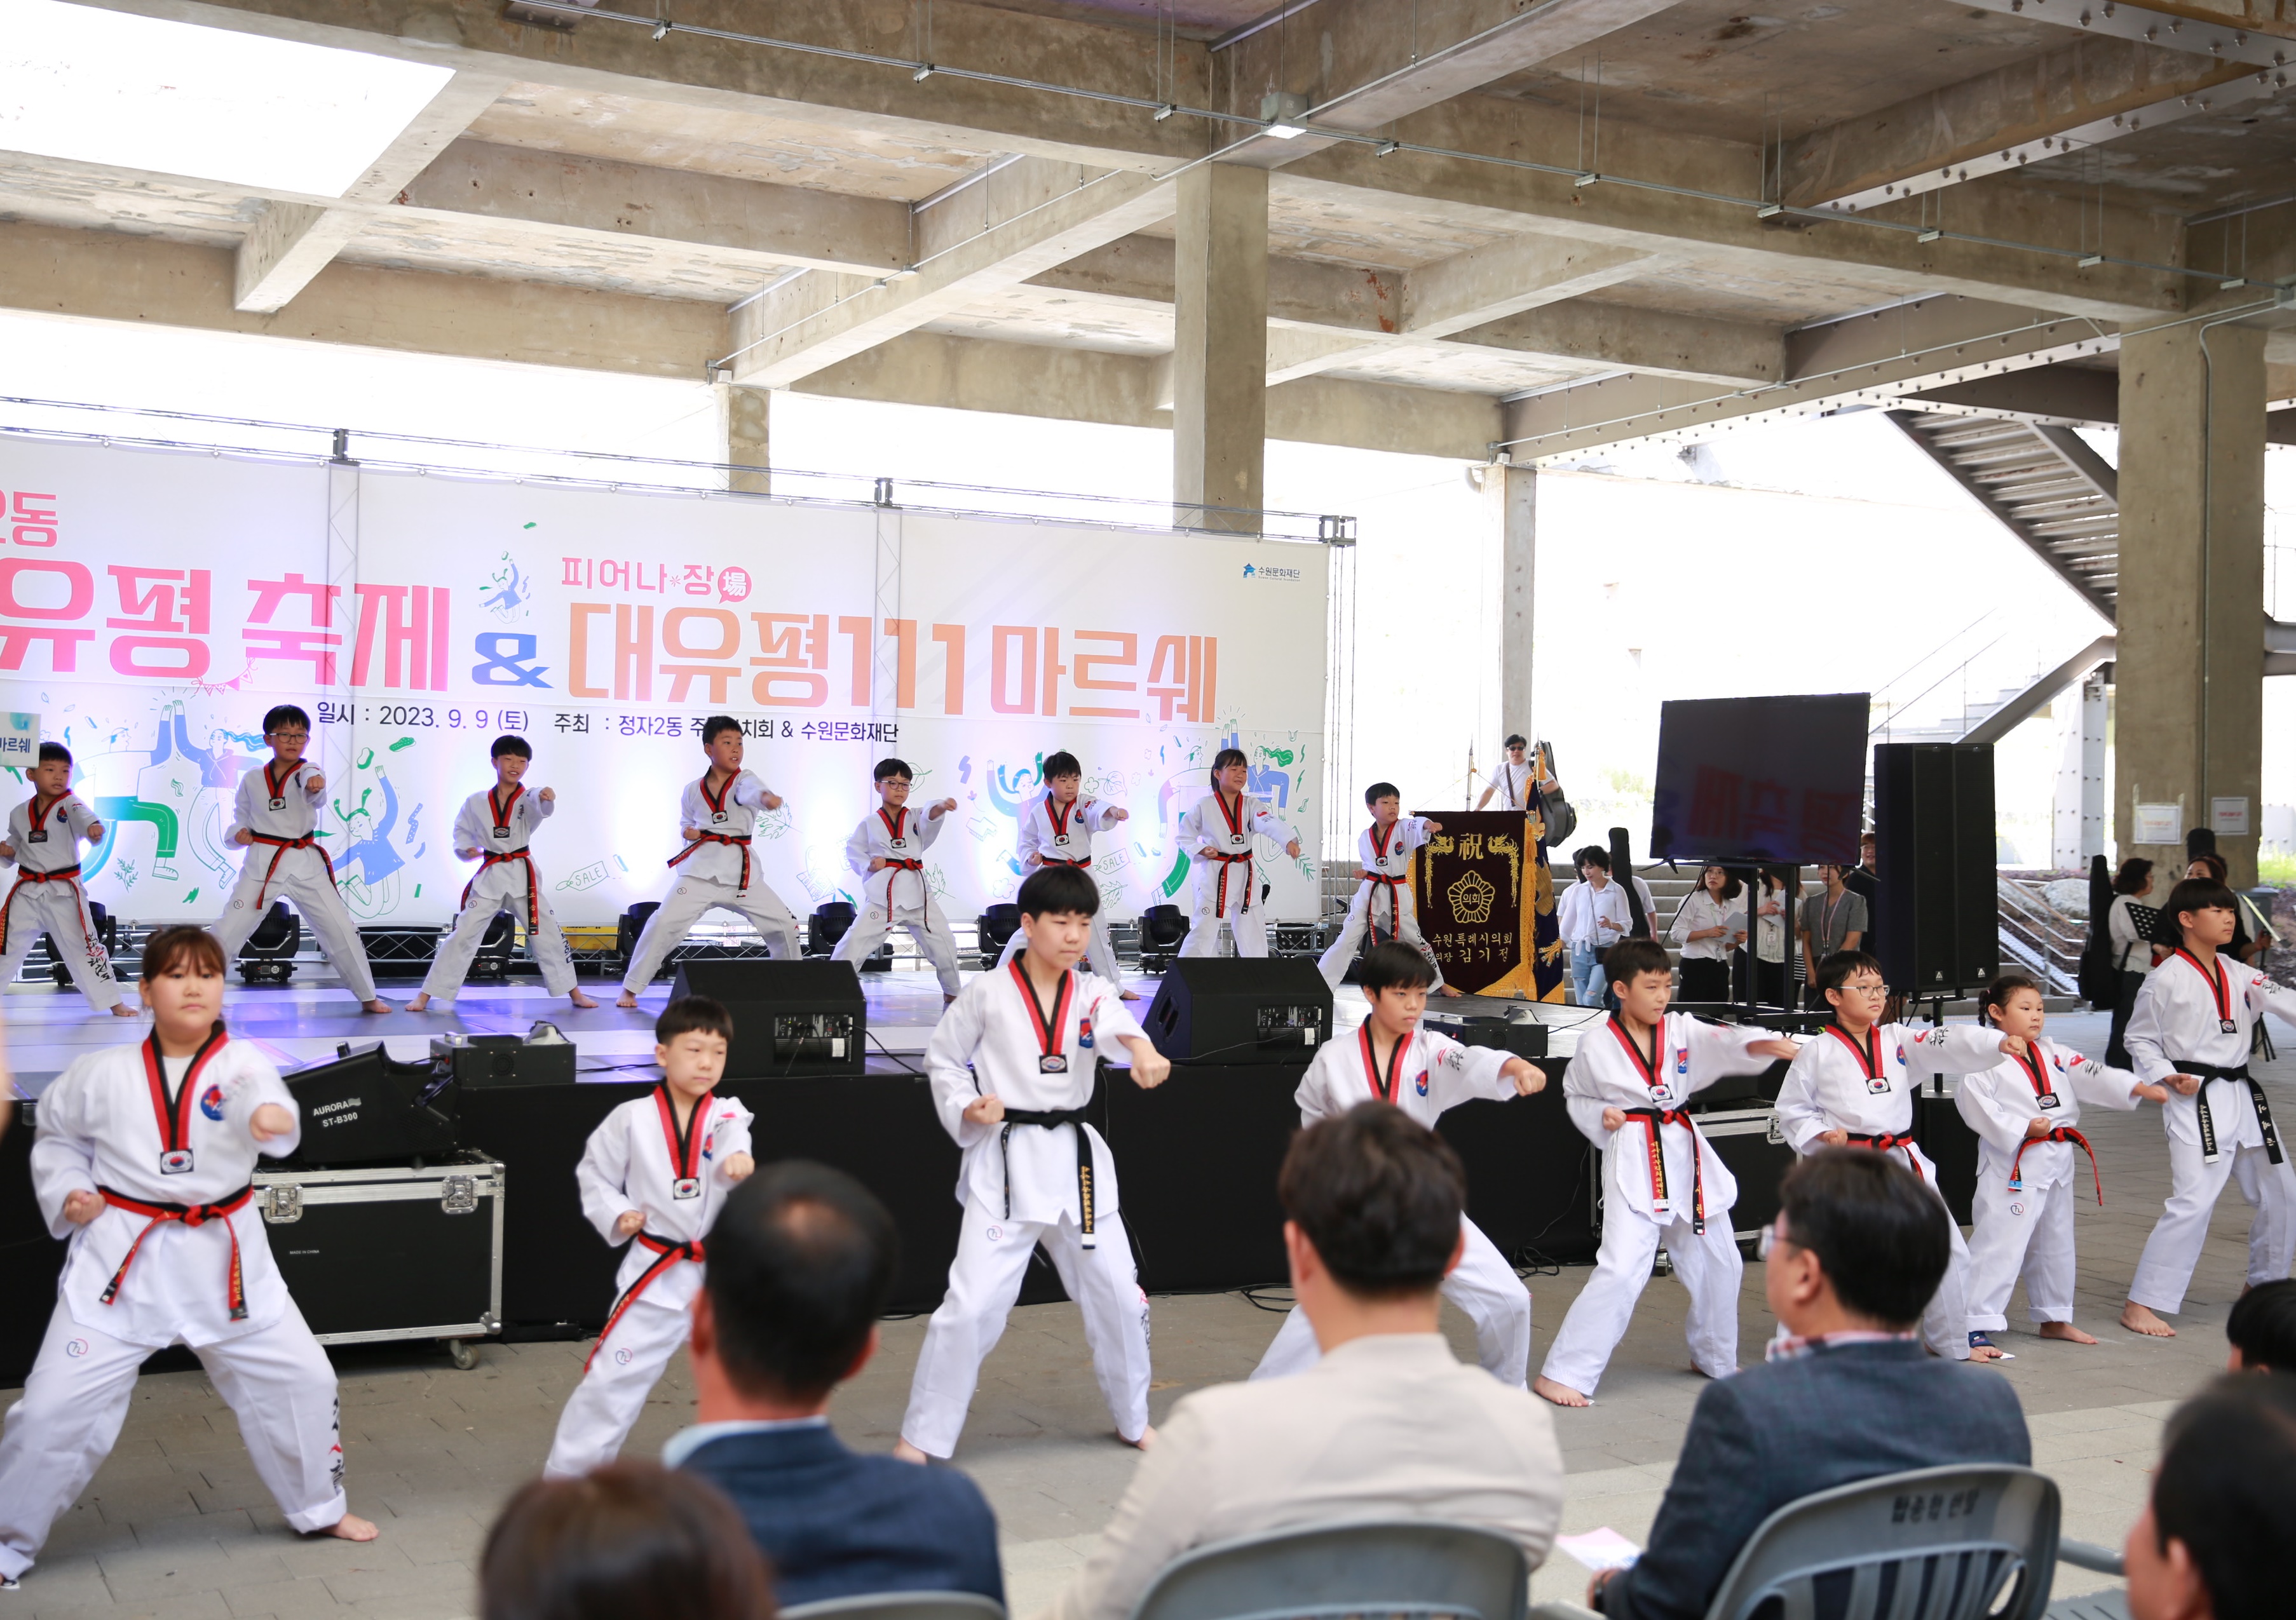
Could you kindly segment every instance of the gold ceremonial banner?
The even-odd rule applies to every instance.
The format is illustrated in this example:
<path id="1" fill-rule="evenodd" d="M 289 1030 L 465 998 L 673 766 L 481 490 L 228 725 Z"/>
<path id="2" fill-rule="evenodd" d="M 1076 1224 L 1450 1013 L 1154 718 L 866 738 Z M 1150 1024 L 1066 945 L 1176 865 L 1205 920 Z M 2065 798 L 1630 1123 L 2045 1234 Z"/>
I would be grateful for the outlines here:
<path id="1" fill-rule="evenodd" d="M 1413 857 L 1412 883 L 1419 924 L 1451 985 L 1470 993 L 1526 999 L 1561 1000 L 1565 972 L 1564 953 L 1556 937 L 1554 884 L 1539 835 L 1538 818 L 1516 812 L 1423 812 L 1441 827 Z"/>

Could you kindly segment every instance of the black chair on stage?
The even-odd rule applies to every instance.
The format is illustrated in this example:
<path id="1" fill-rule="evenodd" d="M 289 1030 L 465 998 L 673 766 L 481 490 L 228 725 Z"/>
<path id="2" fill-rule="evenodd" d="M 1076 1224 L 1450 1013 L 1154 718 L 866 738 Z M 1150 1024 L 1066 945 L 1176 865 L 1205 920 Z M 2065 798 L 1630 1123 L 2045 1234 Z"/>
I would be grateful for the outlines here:
<path id="1" fill-rule="evenodd" d="M 506 980 L 516 937 L 515 919 L 509 911 L 497 912 L 490 920 L 472 960 L 466 982 L 503 983 Z"/>
<path id="2" fill-rule="evenodd" d="M 1160 975 L 1167 971 L 1190 931 L 1190 920 L 1178 907 L 1167 904 L 1147 907 L 1141 915 L 1141 949 L 1138 970 L 1144 975 Z"/>
<path id="3" fill-rule="evenodd" d="M 296 970 L 292 960 L 300 947 L 300 919 L 283 900 L 275 902 L 240 950 L 239 970 L 244 983 L 250 986 L 280 986 L 288 983 Z"/>
<path id="4" fill-rule="evenodd" d="M 1020 912 L 1016 904 L 1003 903 L 990 904 L 975 919 L 981 968 L 984 971 L 992 970 L 997 966 L 1006 945 L 1020 929 Z"/>
<path id="5" fill-rule="evenodd" d="M 117 942 L 117 922 L 101 903 L 89 901 L 89 912 L 96 940 L 109 955 L 115 950 Z M 51 964 L 50 972 L 54 982 L 61 989 L 72 987 L 72 980 L 52 934 L 44 934 L 41 943 Z"/>
<path id="6" fill-rule="evenodd" d="M 837 900 L 825 903 L 815 908 L 808 920 L 804 953 L 809 957 L 829 957 L 857 919 L 856 908 L 849 902 Z"/>

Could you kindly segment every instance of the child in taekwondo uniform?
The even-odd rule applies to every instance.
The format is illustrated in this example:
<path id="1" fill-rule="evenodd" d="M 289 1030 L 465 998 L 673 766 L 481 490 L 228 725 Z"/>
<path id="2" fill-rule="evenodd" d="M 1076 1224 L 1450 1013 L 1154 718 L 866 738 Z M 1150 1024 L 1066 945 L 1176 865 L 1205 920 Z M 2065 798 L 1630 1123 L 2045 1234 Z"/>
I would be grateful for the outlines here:
<path id="1" fill-rule="evenodd" d="M 54 1519 L 78 1499 L 117 1441 L 144 1361 L 176 1341 L 188 1346 L 235 1417 L 256 1470 L 291 1528 L 356 1541 L 373 1539 L 374 1526 L 347 1512 L 335 1376 L 279 1275 L 250 1185 L 258 1158 L 290 1155 L 300 1141 L 297 1104 L 257 1046 L 228 1037 L 220 1019 L 226 960 L 211 934 L 192 927 L 157 931 L 144 946 L 139 989 L 155 1020 L 147 1040 L 78 1057 L 41 1096 L 30 1161 L 35 1194 L 52 1233 L 69 1241 L 53 1313 L 32 1371 L 0 1435 L 0 1583 L 12 1583 L 33 1565 Z"/>
<path id="2" fill-rule="evenodd" d="M 1137 1446 L 1148 1442 L 1149 1341 L 1147 1298 L 1137 1283 L 1107 1143 L 1085 1121 L 1098 1055 L 1111 1041 L 1130 1050 L 1132 1081 L 1146 1089 L 1161 1084 L 1170 1070 L 1106 980 L 1078 970 L 1100 896 L 1095 883 L 1078 869 L 1051 866 L 1029 875 L 1017 896 L 1027 945 L 1010 967 L 974 978 L 935 1027 L 926 1056 L 935 1107 L 963 1154 L 956 1195 L 964 1210 L 947 1292 L 927 1328 L 895 1454 L 914 1462 L 953 1454 L 986 1355 L 1000 1336 L 1036 1246 L 1043 1243 L 1070 1298 L 1078 1302 L 1098 1382 L 1121 1439 Z"/>
<path id="3" fill-rule="evenodd" d="M 1047 866 L 1070 866 L 1089 874 L 1094 860 L 1092 836 L 1129 819 L 1128 811 L 1112 803 L 1080 798 L 1082 767 L 1074 755 L 1062 750 L 1045 757 L 1041 772 L 1048 791 L 1022 808 L 1019 820 L 1017 857 L 1024 871 Z M 1111 984 L 1121 985 L 1120 972 L 1111 940 L 1107 912 L 1103 910 L 1094 912 L 1087 958 L 1093 971 Z M 1024 937 L 1017 929 L 1007 942 L 998 965 L 1001 970 L 1024 947 Z M 1125 990 L 1120 998 L 1128 1001 L 1140 999 L 1136 993 Z"/>
<path id="4" fill-rule="evenodd" d="M 529 849 L 541 822 L 554 813 L 556 795 L 550 787 L 531 794 L 522 787 L 522 777 L 531 763 L 531 748 L 522 737 L 506 734 L 494 740 L 490 757 L 498 780 L 492 789 L 470 796 L 458 814 L 453 830 L 453 846 L 458 857 L 482 863 L 463 893 L 456 925 L 439 946 L 436 961 L 407 1010 L 423 1011 L 435 995 L 455 1000 L 492 920 L 504 910 L 525 914 L 529 951 L 551 994 L 567 995 L 575 1008 L 594 1008 L 598 1004 L 578 986 L 572 961 Z"/>
<path id="5" fill-rule="evenodd" d="M 303 757 L 309 740 L 310 720 L 299 707 L 287 703 L 269 709 L 264 719 L 264 739 L 274 757 L 246 773 L 238 788 L 234 819 L 225 842 L 249 849 L 226 912 L 212 929 L 228 961 L 261 923 L 273 899 L 286 896 L 317 937 L 326 958 L 367 1013 L 388 1013 L 391 1007 L 376 996 L 374 981 L 355 920 L 337 889 L 330 859 L 316 835 L 316 812 L 326 798 L 324 776 Z"/>
<path id="6" fill-rule="evenodd" d="M 1447 1109 L 1476 1098 L 1507 1100 L 1540 1092 L 1546 1083 L 1544 1071 L 1526 1060 L 1490 1048 L 1472 1048 L 1419 1027 L 1432 978 L 1432 968 L 1416 949 L 1390 939 L 1365 953 L 1360 983 L 1372 1010 L 1355 1033 L 1327 1041 L 1312 1060 L 1295 1093 L 1303 1128 L 1374 1100 L 1392 1104 L 1430 1131 Z M 1462 1215 L 1464 1254 L 1441 1284 L 1441 1293 L 1474 1321 L 1480 1364 L 1504 1384 L 1519 1388 L 1525 1384 L 1531 1340 L 1532 1299 L 1514 1270 L 1485 1234 Z M 1289 1375 L 1317 1362 L 1320 1347 L 1305 1313 L 1294 1306 L 1251 1376 L 1254 1379 Z"/>
<path id="7" fill-rule="evenodd" d="M 1760 1072 L 1771 1060 L 1796 1057 L 1795 1046 L 1764 1031 L 1711 1025 L 1667 1010 L 1673 976 L 1665 949 L 1652 940 L 1628 939 L 1611 945 L 1604 968 L 1620 1006 L 1601 1023 L 1586 1026 L 1564 1076 L 1566 1100 L 1574 1124 L 1602 1150 L 1605 1215 L 1595 1272 L 1569 1311 L 1532 1390 L 1560 1406 L 1587 1405 L 1628 1322 L 1662 1241 L 1691 1298 L 1685 1330 L 1694 1365 L 1710 1378 L 1736 1370 L 1738 1295 L 1742 1265 L 1729 1215 L 1736 1193 L 1735 1179 L 1680 1109 L 1693 1093 L 1730 1075 Z"/>
<path id="8" fill-rule="evenodd" d="M 2082 1102 L 2130 1111 L 2141 1098 L 2165 1103 L 2169 1092 L 2123 1070 L 2107 1068 L 2042 1036 L 2046 1016 L 2041 986 L 2027 975 L 2013 972 L 1997 977 L 1984 993 L 1980 1013 L 2002 1039 L 2003 1060 L 1965 1074 L 1956 1089 L 1956 1108 L 1980 1140 L 1966 1307 L 1972 1353 L 1990 1346 L 1989 1332 L 2006 1330 L 2006 1306 L 2021 1273 L 2027 1288 L 2029 1313 L 2042 1338 L 2095 1345 L 2095 1338 L 2072 1326 L 2075 1268 L 2074 1207 L 2079 1166 L 2073 1149 L 2087 1155 L 2099 1204 L 2103 1197 L 2093 1151 L 2078 1127 Z"/>
<path id="9" fill-rule="evenodd" d="M 799 954 L 794 918 L 785 904 L 758 878 L 750 849 L 757 813 L 779 809 L 784 801 L 742 765 L 745 740 L 739 721 L 718 715 L 703 722 L 702 741 L 709 764 L 702 778 L 685 786 L 681 798 L 681 832 L 687 847 L 668 863 L 679 875 L 640 934 L 616 1005 L 629 1010 L 669 953 L 708 911 L 721 906 L 742 915 L 755 927 L 775 960 L 791 960 Z"/>
<path id="10" fill-rule="evenodd" d="M 1193 922 L 1180 954 L 1201 957 L 1218 953 L 1220 922 L 1229 924 L 1239 956 L 1266 958 L 1267 948 L 1254 849 L 1255 836 L 1263 835 L 1283 842 L 1289 857 L 1300 857 L 1299 837 L 1266 801 L 1244 796 L 1249 770 L 1247 757 L 1238 749 L 1219 749 L 1210 773 L 1214 791 L 1180 818 L 1180 839 L 1193 861 L 1196 899 Z"/>
<path id="11" fill-rule="evenodd" d="M 1401 817 L 1399 790 L 1382 781 L 1365 790 L 1365 801 L 1372 814 L 1371 824 L 1359 837 L 1360 880 L 1341 934 L 1321 957 L 1318 967 L 1329 986 L 1339 987 L 1368 929 L 1374 946 L 1381 944 L 1379 914 L 1384 906 L 1389 940 L 1398 940 L 1417 951 L 1425 961 L 1434 988 L 1454 997 L 1462 993 L 1443 982 L 1440 969 L 1416 925 L 1414 902 L 1409 881 L 1411 854 L 1440 830 L 1440 823 L 1424 817 Z"/>
<path id="12" fill-rule="evenodd" d="M 933 966 L 947 1005 L 962 989 L 955 940 L 928 885 L 923 868 L 922 854 L 937 839 L 958 802 L 952 797 L 930 805 L 921 814 L 906 806 L 914 778 L 910 766 L 897 757 L 877 763 L 873 773 L 881 808 L 862 819 L 845 847 L 849 866 L 865 880 L 863 905 L 857 917 L 839 943 L 833 959 L 858 965 L 874 952 L 895 926 L 906 928 Z"/>
<path id="13" fill-rule="evenodd" d="M 26 956 L 45 932 L 53 939 L 57 955 L 93 1008 L 130 1019 L 138 1015 L 124 1000 L 95 927 L 80 880 L 79 843 L 101 843 L 105 830 L 83 802 L 69 790 L 72 757 L 63 744 L 43 742 L 30 774 L 34 796 L 9 813 L 5 842 L 0 842 L 0 865 L 14 865 L 19 872 L 0 905 L 0 985 L 12 983 Z"/>
<path id="14" fill-rule="evenodd" d="M 1824 1148 L 1855 1145 L 1900 1157 L 1921 1182 L 1939 1198 L 1937 1167 L 1913 1141 L 1915 1093 L 1935 1075 L 1977 1072 L 1999 1060 L 2012 1047 L 2003 1035 L 1968 1027 L 1920 1028 L 1877 1022 L 1889 996 L 1879 960 L 1861 950 L 1831 953 L 1816 965 L 1816 986 L 1833 1010 L 1833 1020 L 1800 1048 L 1775 1102 L 1778 1125 L 1794 1151 L 1807 1155 Z M 1997 1360 L 1999 1353 L 1966 1326 L 1970 1251 L 1957 1223 L 1950 1223 L 1951 1250 L 1947 1272 L 1923 1318 L 1923 1337 L 1933 1354 L 1952 1359 Z"/>
<path id="15" fill-rule="evenodd" d="M 2267 1101 L 2247 1066 L 2255 1024 L 2267 1010 L 2296 1026 L 2296 995 L 2228 954 L 2238 917 L 2233 891 L 2210 880 L 2185 879 L 2172 890 L 2165 911 L 2181 932 L 2181 945 L 2145 978 L 2123 1037 L 2136 1076 L 2171 1091 L 2163 1110 L 2172 1174 L 2172 1192 L 2140 1260 L 2121 1318 L 2122 1326 L 2152 1337 L 2174 1336 L 2161 1315 L 2179 1313 L 2216 1200 L 2236 1169 L 2252 1183 L 2259 1206 L 2252 1230 L 2247 1281 L 2252 1286 L 2286 1276 L 2296 1252 L 2296 1176 Z"/>
<path id="16" fill-rule="evenodd" d="M 702 1285 L 706 1237 L 729 1190 L 755 1169 L 750 1147 L 751 1110 L 713 1092 L 726 1063 L 733 1026 L 726 1007 L 709 998 L 690 996 L 672 1001 L 657 1020 L 655 1057 L 664 1077 L 648 1095 L 619 1105 L 591 1135 L 576 1172 L 584 1213 L 610 1245 L 628 1247 L 617 1277 L 618 1297 L 560 1420 L 544 1472 L 552 1478 L 577 1476 L 614 1460 L 666 1364 L 686 1338 L 690 1305 Z"/>

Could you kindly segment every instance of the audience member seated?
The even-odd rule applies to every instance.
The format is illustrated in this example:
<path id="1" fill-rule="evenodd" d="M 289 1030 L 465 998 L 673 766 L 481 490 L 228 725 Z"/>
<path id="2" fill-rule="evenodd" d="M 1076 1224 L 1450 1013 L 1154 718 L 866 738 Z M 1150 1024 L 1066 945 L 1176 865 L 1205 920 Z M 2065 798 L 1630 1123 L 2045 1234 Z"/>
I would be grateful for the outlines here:
<path id="1" fill-rule="evenodd" d="M 835 1386 L 857 1375 L 879 1346 L 878 1327 L 898 1271 L 897 1237 L 891 1215 L 872 1194 L 844 1173 L 799 1160 L 765 1166 L 731 1193 L 708 1238 L 705 1289 L 695 1299 L 689 1346 L 700 1421 L 671 1438 L 664 1460 L 711 1481 L 732 1499 L 775 1568 L 777 1594 L 783 1606 L 897 1591 L 964 1591 L 1004 1601 L 995 1516 L 977 1486 L 963 1473 L 850 1452 L 830 1429 L 825 1411 Z"/>
<path id="2" fill-rule="evenodd" d="M 2170 1417 L 2147 1506 L 2129 1533 L 2124 1548 L 2128 1611 L 2132 1620 L 2279 1620 L 2296 1608 L 2296 1373 L 2222 1378 Z"/>
<path id="3" fill-rule="evenodd" d="M 511 1499 L 489 1533 L 479 1570 L 482 1620 L 775 1620 L 776 1607 L 768 1570 L 732 1504 L 708 1482 L 652 1464 L 624 1461 L 608 1465 L 578 1479 L 536 1479 Z"/>
<path id="4" fill-rule="evenodd" d="M 2030 1436 L 2014 1391 L 1995 1373 L 1929 1355 L 1918 1337 L 1921 1319 L 1947 1268 L 1950 1248 L 1946 1207 L 1897 1160 L 1860 1148 L 1824 1149 L 1791 1167 L 1781 1184 L 1782 1215 L 1764 1238 L 1767 1300 L 1788 1335 L 1773 1346 L 1767 1363 L 1710 1385 L 1702 1392 L 1643 1558 L 1628 1569 L 1595 1577 L 1587 1601 L 1607 1615 L 1641 1620 L 1702 1620 L 1738 1552 L 1769 1514 L 1799 1498 L 1874 1476 L 1962 1462 L 2030 1463 Z"/>
<path id="5" fill-rule="evenodd" d="M 2231 1348 L 2228 1368 L 2234 1372 L 2277 1370 L 2296 1374 L 2296 1279 L 2283 1279 L 2252 1288 L 2240 1297 L 2227 1316 L 2226 1331 Z"/>
<path id="6" fill-rule="evenodd" d="M 1545 1559 L 1559 1522 L 1564 1473 L 1551 1416 L 1542 1402 L 1456 1360 L 1438 1328 L 1439 1287 L 1463 1251 L 1464 1170 L 1448 1145 L 1389 1104 L 1367 1102 L 1294 1136 L 1278 1180 L 1292 1286 L 1324 1354 L 1316 1365 L 1290 1378 L 1211 1387 L 1179 1401 L 1137 1469 L 1086 1568 L 1054 1607 L 1058 1620 L 1125 1620 L 1160 1569 L 1191 1548 L 1281 1529 L 1349 1521 L 1443 1520 L 1488 1527 L 1518 1542 L 1535 1567 Z"/>

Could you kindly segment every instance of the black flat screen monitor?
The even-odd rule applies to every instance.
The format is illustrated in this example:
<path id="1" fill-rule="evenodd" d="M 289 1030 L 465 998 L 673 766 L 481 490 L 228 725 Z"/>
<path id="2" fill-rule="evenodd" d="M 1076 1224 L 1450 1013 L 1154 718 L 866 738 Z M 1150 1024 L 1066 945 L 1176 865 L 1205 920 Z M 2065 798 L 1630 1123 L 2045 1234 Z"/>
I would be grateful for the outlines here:
<path id="1" fill-rule="evenodd" d="M 1650 848 L 1652 858 L 1681 861 L 1854 865 L 1858 861 L 1869 710 L 1868 694 L 1851 693 L 1669 701 L 1662 703 Z"/>

